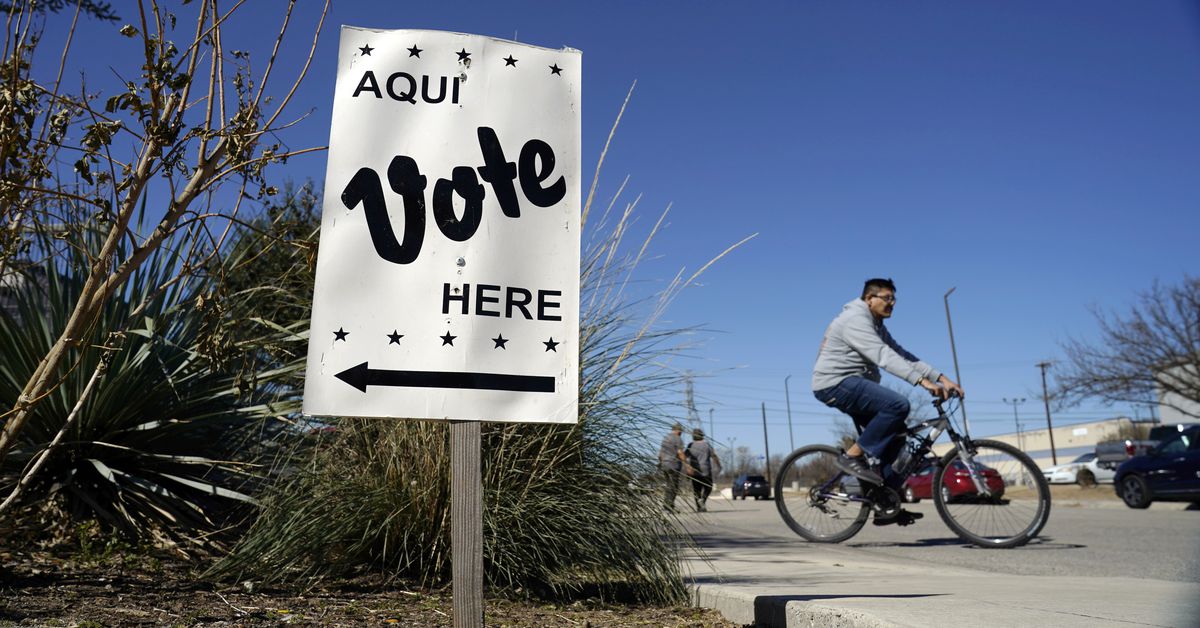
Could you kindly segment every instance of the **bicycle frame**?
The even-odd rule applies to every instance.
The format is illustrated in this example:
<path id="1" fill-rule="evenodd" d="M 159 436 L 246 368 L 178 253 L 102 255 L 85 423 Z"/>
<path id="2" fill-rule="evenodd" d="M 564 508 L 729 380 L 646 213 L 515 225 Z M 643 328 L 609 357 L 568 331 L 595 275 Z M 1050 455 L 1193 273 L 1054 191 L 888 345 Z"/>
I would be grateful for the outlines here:
<path id="1" fill-rule="evenodd" d="M 906 439 L 915 439 L 924 429 L 929 429 L 928 435 L 923 439 L 913 459 L 920 459 L 932 451 L 931 446 L 944 431 L 959 452 L 967 468 L 967 472 L 973 483 L 978 494 L 991 497 L 992 493 L 980 471 L 981 465 L 974 460 L 976 452 L 969 439 L 962 436 L 954 428 L 951 418 L 944 410 L 942 406 L 943 400 L 937 399 L 932 403 L 938 412 L 938 417 L 920 422 L 907 430 Z M 904 469 L 906 478 L 913 469 Z"/>
<path id="2" fill-rule="evenodd" d="M 975 451 L 970 442 L 955 430 L 950 416 L 946 413 L 942 406 L 943 401 L 939 399 L 932 402 L 939 414 L 935 418 L 923 420 L 905 430 L 905 447 L 910 447 L 913 443 L 917 443 L 916 447 L 912 447 L 912 454 L 905 467 L 899 473 L 906 479 L 917 469 L 919 462 L 932 452 L 932 446 L 943 433 L 947 434 L 957 450 L 961 451 L 961 456 L 978 494 L 984 496 L 991 496 L 992 492 L 979 470 L 980 465 L 974 460 Z M 857 495 L 830 492 L 830 488 L 848 474 L 838 472 L 815 492 L 822 498 L 859 502 L 873 505 L 876 501 L 865 495 Z"/>

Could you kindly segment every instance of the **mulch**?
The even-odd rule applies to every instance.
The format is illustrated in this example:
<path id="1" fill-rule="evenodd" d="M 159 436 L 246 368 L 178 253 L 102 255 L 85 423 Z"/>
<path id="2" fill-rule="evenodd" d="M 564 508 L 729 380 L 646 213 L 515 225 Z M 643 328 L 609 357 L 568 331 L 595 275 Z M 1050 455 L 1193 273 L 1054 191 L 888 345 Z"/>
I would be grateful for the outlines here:
<path id="1" fill-rule="evenodd" d="M 332 626 L 452 626 L 452 594 L 450 590 L 425 590 L 365 576 L 303 590 L 260 586 L 250 581 L 226 586 L 199 581 L 193 563 L 138 553 L 106 552 L 100 556 L 61 555 L 52 551 L 0 547 L 0 626 L 48 625 L 88 627 L 111 626 L 277 626 L 286 624 Z M 485 599 L 485 619 L 488 626 L 618 626 L 735 627 L 714 610 L 685 607 L 632 606 L 588 601 L 551 604 L 535 600 Z"/>

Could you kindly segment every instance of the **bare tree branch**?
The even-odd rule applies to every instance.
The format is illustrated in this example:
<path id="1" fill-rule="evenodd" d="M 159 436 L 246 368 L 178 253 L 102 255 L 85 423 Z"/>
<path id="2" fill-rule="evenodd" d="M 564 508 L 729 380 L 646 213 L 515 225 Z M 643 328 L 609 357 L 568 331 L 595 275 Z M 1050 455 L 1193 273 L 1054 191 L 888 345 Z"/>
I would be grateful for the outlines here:
<path id="1" fill-rule="evenodd" d="M 1158 403 L 1188 416 L 1200 418 L 1200 278 L 1185 276 L 1178 285 L 1165 286 L 1156 282 L 1150 290 L 1140 295 L 1137 303 L 1125 317 L 1093 310 L 1100 329 L 1100 337 L 1094 344 L 1073 338 L 1062 345 L 1067 357 L 1065 368 L 1058 378 L 1061 391 L 1068 399 L 1095 397 L 1110 403 Z"/>

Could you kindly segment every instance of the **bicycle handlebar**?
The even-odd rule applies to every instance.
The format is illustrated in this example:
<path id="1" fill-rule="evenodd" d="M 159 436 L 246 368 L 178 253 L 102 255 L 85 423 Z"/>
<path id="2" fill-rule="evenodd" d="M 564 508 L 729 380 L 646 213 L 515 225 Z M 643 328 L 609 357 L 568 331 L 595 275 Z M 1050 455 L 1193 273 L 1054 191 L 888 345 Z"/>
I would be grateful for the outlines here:
<path id="1" fill-rule="evenodd" d="M 934 394 L 931 390 L 930 394 L 935 397 L 932 404 L 940 410 L 943 403 L 951 399 L 960 398 L 960 395 L 954 391 L 950 391 L 949 396 L 945 399 L 943 399 L 935 393 Z"/>

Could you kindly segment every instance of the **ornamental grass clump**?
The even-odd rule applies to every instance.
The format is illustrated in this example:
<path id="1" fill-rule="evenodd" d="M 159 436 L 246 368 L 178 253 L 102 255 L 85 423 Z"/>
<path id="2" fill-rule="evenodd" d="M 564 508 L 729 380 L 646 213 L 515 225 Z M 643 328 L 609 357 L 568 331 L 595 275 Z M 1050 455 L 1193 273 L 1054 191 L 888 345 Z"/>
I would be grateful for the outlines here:
<path id="1" fill-rule="evenodd" d="M 660 391 L 680 385 L 684 373 L 666 364 L 684 345 L 689 330 L 660 328 L 660 318 L 669 303 L 694 277 L 676 276 L 656 295 L 638 300 L 624 290 L 663 219 L 632 254 L 623 241 L 633 225 L 636 200 L 614 214 L 620 190 L 592 232 L 600 235 L 587 249 L 581 268 L 580 405 L 577 425 L 486 423 L 482 426 L 482 466 L 485 581 L 492 591 L 557 598 L 587 595 L 651 602 L 679 602 L 687 596 L 678 559 L 688 540 L 661 506 L 661 495 L 646 483 L 654 475 L 653 444 L 672 417 Z M 432 586 L 448 583 L 451 571 L 450 532 L 450 455 L 448 426 L 442 422 L 380 419 L 334 419 L 314 437 L 314 446 L 293 459 L 288 476 L 266 494 L 258 521 L 232 553 L 209 572 L 214 577 L 262 581 L 312 581 L 368 571 Z M 591 193 L 582 215 L 587 219 Z"/>

